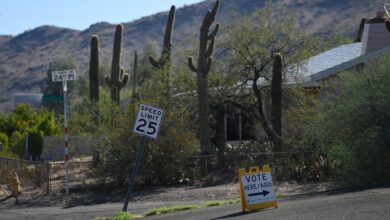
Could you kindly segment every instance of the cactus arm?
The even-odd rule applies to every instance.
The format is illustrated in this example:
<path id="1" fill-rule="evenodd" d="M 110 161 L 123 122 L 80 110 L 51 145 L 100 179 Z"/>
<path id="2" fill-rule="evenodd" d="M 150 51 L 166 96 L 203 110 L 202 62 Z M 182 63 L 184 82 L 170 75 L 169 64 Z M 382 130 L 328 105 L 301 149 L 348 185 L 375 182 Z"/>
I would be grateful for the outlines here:
<path id="1" fill-rule="evenodd" d="M 220 2 L 221 1 L 217 0 L 212 10 L 209 10 L 204 18 L 203 23 L 205 25 L 207 25 L 208 23 L 207 29 L 209 28 L 211 24 L 215 19 L 216 14 L 219 6 Z"/>
<path id="2" fill-rule="evenodd" d="M 122 78 L 119 88 L 122 89 L 124 87 L 125 87 L 129 80 L 129 74 L 127 73 L 125 73 Z"/>
<path id="3" fill-rule="evenodd" d="M 216 37 L 212 38 L 209 45 L 207 49 L 206 56 L 206 57 L 210 57 L 212 55 L 214 48 L 215 38 Z"/>
<path id="4" fill-rule="evenodd" d="M 149 60 L 153 67 L 154 66 L 156 68 L 162 69 L 161 68 L 160 62 L 155 59 L 154 57 L 150 56 L 149 55 Z"/>
<path id="5" fill-rule="evenodd" d="M 216 36 L 219 30 L 220 25 L 218 24 L 217 23 L 213 31 L 209 34 L 208 39 L 210 40 Z"/>
<path id="6" fill-rule="evenodd" d="M 154 67 L 159 69 L 163 69 L 165 66 L 170 64 L 170 60 L 172 44 L 172 34 L 175 20 L 176 12 L 176 7 L 172 4 L 169 14 L 166 28 L 164 36 L 163 47 L 160 58 L 158 60 L 152 57 L 148 57 L 150 62 Z"/>
<path id="7" fill-rule="evenodd" d="M 121 66 L 120 71 L 120 76 L 118 81 L 119 83 L 122 79 L 125 73 L 125 70 L 123 66 Z"/>
<path id="8" fill-rule="evenodd" d="M 129 79 L 129 74 L 125 72 L 125 71 L 124 67 L 121 67 L 120 80 L 119 78 L 118 84 L 118 88 L 121 89 L 125 86 L 126 86 L 127 83 Z"/>
<path id="9" fill-rule="evenodd" d="M 196 73 L 198 72 L 198 69 L 194 66 L 193 61 L 193 57 L 189 56 L 191 57 L 188 57 L 188 65 L 191 70 Z"/>
<path id="10" fill-rule="evenodd" d="M 174 5 L 172 5 L 170 11 L 167 24 L 165 33 L 164 38 L 164 49 L 167 48 L 169 48 L 169 50 L 168 52 L 170 53 L 171 44 L 172 40 L 172 32 L 175 20 L 176 8 Z"/>
<path id="11" fill-rule="evenodd" d="M 206 63 L 206 64 L 203 70 L 203 77 L 205 77 L 210 71 L 213 58 L 209 57 L 208 56 Z"/>
<path id="12" fill-rule="evenodd" d="M 115 36 L 114 43 L 113 55 L 111 71 L 111 79 L 115 84 L 115 81 L 118 81 L 120 76 L 120 57 L 121 49 L 123 34 L 123 24 L 122 26 L 121 24 L 116 26 Z"/>

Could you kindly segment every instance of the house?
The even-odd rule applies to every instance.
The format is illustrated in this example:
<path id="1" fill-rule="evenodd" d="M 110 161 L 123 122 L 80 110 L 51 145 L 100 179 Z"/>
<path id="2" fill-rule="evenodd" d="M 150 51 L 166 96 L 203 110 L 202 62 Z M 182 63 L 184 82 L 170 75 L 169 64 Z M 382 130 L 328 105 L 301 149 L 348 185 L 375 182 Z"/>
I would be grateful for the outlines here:
<path id="1" fill-rule="evenodd" d="M 298 77 L 285 79 L 287 84 L 299 84 L 308 88 L 320 88 L 321 84 L 336 76 L 341 72 L 363 67 L 363 65 L 374 59 L 390 53 L 390 34 L 386 28 L 385 23 L 385 12 L 377 12 L 376 16 L 370 19 L 363 18 L 360 24 L 357 37 L 354 43 L 342 45 L 316 55 L 303 62 L 298 68 L 299 73 Z M 226 127 L 225 132 L 228 141 L 242 141 L 251 136 L 250 133 L 260 134 L 258 138 L 266 137 L 265 132 L 259 127 L 254 127 L 248 126 L 246 121 L 241 114 L 239 114 L 225 116 Z"/>
<path id="2" fill-rule="evenodd" d="M 302 70 L 303 82 L 308 85 L 315 85 L 320 83 L 323 81 L 344 71 L 352 69 L 369 61 L 389 53 L 390 51 L 390 34 L 387 30 L 384 23 L 385 19 L 384 12 L 378 12 L 375 18 L 369 19 L 363 18 L 360 25 L 357 38 L 355 43 L 342 45 L 314 56 L 306 61 Z"/>
<path id="3" fill-rule="evenodd" d="M 22 103 L 29 104 L 33 107 L 36 108 L 40 108 L 41 106 L 43 94 L 39 93 L 17 93 L 13 95 L 13 108 L 15 108 L 15 106 Z"/>

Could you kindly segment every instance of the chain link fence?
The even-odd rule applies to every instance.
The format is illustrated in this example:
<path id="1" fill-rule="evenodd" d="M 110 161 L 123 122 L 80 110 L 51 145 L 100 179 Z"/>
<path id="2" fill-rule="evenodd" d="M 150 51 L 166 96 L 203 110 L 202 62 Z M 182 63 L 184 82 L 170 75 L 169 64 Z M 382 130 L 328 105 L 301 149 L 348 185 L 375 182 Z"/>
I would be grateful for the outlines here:
<path id="1" fill-rule="evenodd" d="M 18 176 L 21 183 L 23 193 L 45 194 L 49 194 L 50 182 L 50 165 L 49 163 L 28 161 L 4 157 L 0 157 L 0 185 L 2 193 L 8 189 L 7 185 L 10 177 L 15 171 Z"/>
<path id="2" fill-rule="evenodd" d="M 37 162 L 4 157 L 0 157 L 0 196 L 7 196 L 8 190 L 8 179 L 15 171 L 20 179 L 23 194 L 41 195 L 60 194 L 64 192 L 65 186 L 64 162 Z M 69 175 L 70 189 L 82 189 L 93 188 L 102 183 L 102 178 L 99 178 L 94 174 L 91 161 L 84 161 L 80 162 L 76 161 L 71 161 L 69 164 Z"/>
<path id="3" fill-rule="evenodd" d="M 184 182 L 190 184 L 203 179 L 201 173 L 206 173 L 206 182 L 209 177 L 211 183 L 233 181 L 238 179 L 238 170 L 241 168 L 247 168 L 256 166 L 260 167 L 267 164 L 271 165 L 272 175 L 276 181 L 313 181 L 324 180 L 328 175 L 328 164 L 325 158 L 313 152 L 306 152 L 301 151 L 297 152 L 254 153 L 244 154 L 229 154 L 222 157 L 218 155 L 197 155 L 174 159 L 175 167 L 183 167 L 182 174 Z M 42 195 L 55 194 L 63 194 L 65 190 L 64 178 L 64 162 L 36 162 L 0 157 L 0 183 L 1 189 L 7 189 L 7 182 L 8 176 L 15 172 L 17 173 L 21 182 L 23 193 L 33 193 Z M 70 191 L 90 190 L 107 186 L 113 186 L 116 180 L 106 174 L 96 172 L 92 161 L 69 161 L 69 181 Z M 142 161 L 141 167 L 147 163 L 152 161 Z M 142 172 L 138 177 L 142 179 Z M 133 160 L 128 162 L 133 165 Z M 203 163 L 205 166 L 199 166 Z M 200 169 L 204 167 L 205 171 Z"/>
<path id="4" fill-rule="evenodd" d="M 238 170 L 242 168 L 248 168 L 256 166 L 271 165 L 272 174 L 277 181 L 316 181 L 324 179 L 328 176 L 328 163 L 324 157 L 314 152 L 306 151 L 298 151 L 296 152 L 285 152 L 263 153 L 233 154 L 221 156 L 217 155 L 197 155 L 185 158 L 185 163 L 187 176 L 200 176 L 196 173 L 202 173 L 200 167 L 205 167 L 204 173 L 206 173 L 206 176 L 210 174 L 217 174 L 229 179 L 238 179 Z M 199 165 L 204 162 L 204 166 Z"/>

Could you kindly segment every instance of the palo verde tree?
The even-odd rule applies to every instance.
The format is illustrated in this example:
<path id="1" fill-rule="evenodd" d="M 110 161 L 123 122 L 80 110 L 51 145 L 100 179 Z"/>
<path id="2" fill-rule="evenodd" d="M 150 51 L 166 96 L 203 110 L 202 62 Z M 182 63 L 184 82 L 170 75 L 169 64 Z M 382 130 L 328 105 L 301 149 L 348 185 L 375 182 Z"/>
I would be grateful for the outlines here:
<path id="1" fill-rule="evenodd" d="M 211 56 L 214 50 L 215 38 L 218 32 L 219 28 L 219 24 L 216 24 L 214 29 L 210 32 L 211 26 L 215 19 L 216 14 L 219 6 L 220 1 L 217 0 L 212 10 L 208 11 L 203 20 L 202 25 L 200 29 L 199 48 L 198 60 L 197 67 L 193 64 L 193 58 L 189 56 L 188 60 L 189 68 L 197 74 L 197 87 L 198 105 L 199 125 L 198 129 L 200 141 L 201 149 L 201 154 L 205 155 L 209 154 L 210 148 L 210 132 L 209 115 L 208 86 L 208 75 L 210 71 L 213 59 Z"/>
<path id="2" fill-rule="evenodd" d="M 244 106 L 253 110 L 253 118 L 258 121 L 264 131 L 268 140 L 273 141 L 281 134 L 281 130 L 276 132 L 268 114 L 270 113 L 265 111 L 271 104 L 266 97 L 269 96 L 269 86 L 272 80 L 274 53 L 281 53 L 284 57 L 284 63 L 286 66 L 296 64 L 308 56 L 314 47 L 316 39 L 308 34 L 301 28 L 297 24 L 294 14 L 285 11 L 281 6 L 276 3 L 269 3 L 262 9 L 258 11 L 256 17 L 244 17 L 234 24 L 229 34 L 229 40 L 228 44 L 231 52 L 231 57 L 229 66 L 232 72 L 239 76 L 240 80 L 237 86 L 241 87 L 243 91 L 250 89 L 250 95 L 241 100 Z M 282 75 L 284 79 L 290 77 L 295 78 L 299 78 L 296 72 L 290 71 Z M 277 106 L 281 103 L 273 103 Z M 278 127 L 278 123 L 274 123 Z"/>

